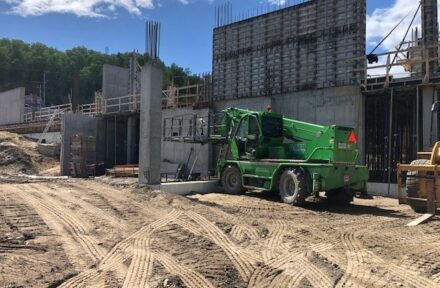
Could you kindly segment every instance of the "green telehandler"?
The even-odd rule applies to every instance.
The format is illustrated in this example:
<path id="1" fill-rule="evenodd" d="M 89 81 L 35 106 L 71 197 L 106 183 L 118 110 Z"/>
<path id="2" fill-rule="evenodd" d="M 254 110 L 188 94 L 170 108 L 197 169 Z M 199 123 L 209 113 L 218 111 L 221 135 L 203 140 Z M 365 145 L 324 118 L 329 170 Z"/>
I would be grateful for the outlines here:
<path id="1" fill-rule="evenodd" d="M 303 205 L 308 197 L 313 196 L 318 200 L 320 192 L 326 192 L 326 196 L 329 201 L 346 205 L 352 201 L 356 191 L 365 192 L 369 173 L 367 167 L 356 165 L 359 154 L 357 143 L 357 136 L 352 128 L 333 126 L 321 126 L 285 118 L 282 114 L 271 112 L 258 112 L 235 108 L 230 108 L 223 111 L 218 139 L 223 139 L 217 166 L 217 173 L 226 192 L 232 194 L 240 194 L 246 190 L 261 191 L 277 191 L 284 202 L 298 206 Z"/>

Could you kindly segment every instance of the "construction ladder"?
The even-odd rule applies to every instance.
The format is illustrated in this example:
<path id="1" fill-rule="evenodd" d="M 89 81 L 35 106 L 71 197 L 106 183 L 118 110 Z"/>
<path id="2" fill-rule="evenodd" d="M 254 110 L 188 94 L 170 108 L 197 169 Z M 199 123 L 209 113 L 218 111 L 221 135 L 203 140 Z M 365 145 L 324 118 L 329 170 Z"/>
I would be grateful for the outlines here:
<path id="1" fill-rule="evenodd" d="M 41 144 L 44 137 L 48 132 L 56 117 L 60 114 L 65 111 L 65 109 L 63 110 L 57 109 L 52 115 L 49 120 L 44 129 L 38 140 L 38 144 Z"/>

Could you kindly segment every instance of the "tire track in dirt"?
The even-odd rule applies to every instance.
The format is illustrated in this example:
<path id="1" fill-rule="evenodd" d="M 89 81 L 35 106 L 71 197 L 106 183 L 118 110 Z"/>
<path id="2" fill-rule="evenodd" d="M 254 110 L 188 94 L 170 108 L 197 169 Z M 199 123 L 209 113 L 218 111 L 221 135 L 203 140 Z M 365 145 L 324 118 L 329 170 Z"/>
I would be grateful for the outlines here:
<path id="1" fill-rule="evenodd" d="M 95 199 L 98 201 L 103 201 L 103 204 L 107 206 L 110 204 L 110 198 L 112 203 L 112 205 L 121 203 L 121 205 L 126 206 L 134 206 L 145 210 L 145 207 L 135 202 L 127 201 L 130 194 L 129 190 L 123 189 L 117 189 L 107 184 L 94 181 L 85 181 L 82 183 L 70 183 L 70 186 L 75 188 L 75 190 L 80 191 L 86 189 L 91 196 L 97 196 L 101 199 Z M 117 206 L 113 208 L 120 209 Z"/>
<path id="2" fill-rule="evenodd" d="M 246 274 L 250 272 L 254 268 L 248 266 L 254 265 L 257 261 L 253 260 L 249 261 L 246 259 L 242 259 L 242 256 L 245 255 L 250 258 L 254 258 L 249 254 L 238 247 L 229 240 L 217 226 L 202 216 L 194 212 L 187 212 L 186 216 L 196 222 L 199 226 L 193 225 L 190 221 L 186 221 L 182 218 L 176 219 L 173 222 L 178 225 L 187 230 L 195 235 L 203 237 L 213 242 L 219 246 L 226 254 L 236 268 L 243 280 L 248 281 Z M 188 215 L 188 213 L 193 215 Z M 208 234 L 208 238 L 206 234 Z"/>
<path id="3" fill-rule="evenodd" d="M 243 240 L 245 235 L 251 239 L 251 240 L 258 239 L 259 237 L 257 230 L 253 227 L 249 225 L 239 217 L 235 217 L 235 216 L 220 209 L 219 208 L 215 209 L 213 207 L 207 206 L 206 207 L 210 213 L 228 221 L 230 223 L 234 224 L 231 230 L 231 235 L 239 241 Z M 234 230 L 234 235 L 232 235 L 232 234 Z"/>
<path id="4" fill-rule="evenodd" d="M 294 263 L 290 263 L 290 264 L 286 266 L 285 270 L 280 274 L 270 281 L 268 285 L 264 285 L 267 283 L 263 283 L 263 285 L 258 285 L 255 287 L 260 287 L 264 288 L 269 287 L 295 287 L 300 284 L 301 280 L 306 276 L 304 269 L 296 264 Z"/>
<path id="5" fill-rule="evenodd" d="M 18 195 L 37 211 L 42 219 L 48 218 L 48 213 L 54 216 L 56 220 L 62 224 L 69 232 L 72 237 L 76 240 L 93 261 L 97 261 L 105 254 L 102 248 L 98 245 L 99 241 L 88 235 L 88 228 L 86 224 L 79 219 L 71 212 L 67 209 L 63 210 L 57 207 L 49 198 L 44 195 L 44 192 L 38 191 L 38 187 L 28 186 L 33 189 L 32 193 L 22 191 L 18 187 L 14 186 L 17 195 Z M 39 196 L 34 196 L 34 193 Z"/>
<path id="6" fill-rule="evenodd" d="M 306 257 L 306 252 L 303 250 L 298 250 L 281 254 L 281 255 L 270 260 L 255 270 L 249 282 L 248 287 L 268 287 L 268 282 L 270 287 L 290 287 L 301 280 L 304 276 L 308 275 L 317 282 L 321 281 L 321 286 L 315 286 L 317 287 L 321 287 L 323 282 L 325 284 L 331 282 L 333 287 L 333 281 L 321 270 L 311 263 L 309 261 Z M 333 248 L 333 245 L 329 243 L 320 243 L 322 244 L 312 245 L 306 250 L 311 250 L 320 253 Z M 309 263 L 308 264 L 309 269 L 304 269 L 304 265 L 298 265 L 300 261 Z M 292 266 L 298 266 L 293 269 Z"/>
<path id="7" fill-rule="evenodd" d="M 133 257 L 129 268 L 124 281 L 123 287 L 129 288 L 144 287 L 149 288 L 148 281 L 152 274 L 153 268 L 153 256 L 151 252 L 151 239 L 141 238 L 143 239 L 135 239 L 133 247 Z"/>
<path id="8" fill-rule="evenodd" d="M 345 273 L 341 279 L 338 283 L 337 287 L 343 287 L 356 285 L 360 285 L 369 286 L 365 284 L 367 283 L 371 285 L 371 282 L 364 282 L 366 268 L 364 262 L 362 247 L 355 241 L 355 237 L 354 233 L 343 233 L 341 237 L 342 242 L 346 250 L 347 259 L 348 259 Z"/>
<path id="9" fill-rule="evenodd" d="M 239 241 L 243 241 L 247 238 L 251 240 L 254 240 L 260 238 L 255 230 L 256 229 L 249 229 L 249 227 L 242 225 L 234 225 L 231 230 L 230 235 L 234 238 Z"/>
<path id="10" fill-rule="evenodd" d="M 298 259 L 298 264 L 305 269 L 305 271 L 306 277 L 313 286 L 314 287 L 322 287 L 322 288 L 326 287 L 331 288 L 329 287 L 334 287 L 334 282 L 327 274 L 323 273 L 323 271 L 318 268 L 305 258 L 302 258 Z"/>
<path id="11" fill-rule="evenodd" d="M 283 274 L 288 268 L 289 263 L 295 263 L 298 259 L 305 256 L 304 251 L 291 251 L 293 252 L 284 253 L 277 257 L 272 259 L 268 262 L 256 269 L 252 275 L 248 284 L 248 288 L 261 286 L 264 287 L 266 282 L 268 282 L 275 287 L 284 287 L 279 285 L 282 278 L 284 283 L 286 280 Z M 279 276 L 274 273 L 275 271 L 280 271 Z M 268 277 L 269 275 L 273 275 L 272 279 Z"/>
<path id="12" fill-rule="evenodd" d="M 288 263 L 294 261 L 302 255 L 304 251 L 296 251 L 292 252 L 284 253 L 277 257 L 273 258 L 268 261 L 265 261 L 264 265 L 261 266 L 254 271 L 248 283 L 248 287 L 260 286 L 264 286 L 264 283 L 267 282 L 268 275 L 273 275 L 275 271 L 282 271 Z"/>
<path id="13" fill-rule="evenodd" d="M 405 283 L 407 283 L 415 287 L 436 287 L 439 285 L 434 281 L 424 276 L 417 269 L 418 265 L 413 264 L 407 265 L 405 261 L 399 260 L 398 262 L 394 261 L 386 261 L 371 251 L 363 248 L 363 252 L 366 257 L 373 261 L 375 265 L 379 266 L 381 270 L 385 270 L 385 273 L 393 275 L 397 277 Z M 366 230 L 361 230 L 354 234 L 353 243 L 358 247 L 363 247 L 363 246 L 356 236 Z M 439 247 L 434 247 L 424 252 L 436 250 L 438 251 Z M 380 281 L 381 286 L 386 287 L 386 284 L 383 284 L 383 280 Z M 431 237 L 433 236 L 428 236 L 429 239 L 436 239 Z"/>
<path id="14" fill-rule="evenodd" d="M 113 226 L 120 229 L 125 229 L 125 223 L 118 218 L 114 217 L 104 210 L 89 203 L 76 196 L 72 195 L 69 190 L 61 188 L 57 188 L 64 192 L 68 192 L 62 194 L 62 199 L 74 204 L 78 205 L 84 212 L 107 221 L 106 224 Z M 60 196 L 56 195 L 55 199 L 61 204 L 63 203 Z M 54 190 L 53 186 L 50 185 L 49 187 Z"/>
<path id="15" fill-rule="evenodd" d="M 265 240 L 265 245 L 266 249 L 262 252 L 263 260 L 264 262 L 268 262 L 271 258 L 272 259 L 276 250 L 279 250 L 281 244 L 289 226 L 285 221 L 281 220 L 274 220 L 274 225 L 272 225 L 272 228 L 269 233 L 269 237 L 266 242 Z"/>
<path id="16" fill-rule="evenodd" d="M 173 220 L 173 223 L 185 229 L 195 235 L 203 237 L 204 235 L 203 231 L 204 231 L 201 227 L 195 224 L 190 221 L 187 221 L 181 217 L 182 218 L 177 218 Z"/>
<path id="17" fill-rule="evenodd" d="M 154 257 L 172 274 L 179 276 L 187 287 L 196 288 L 214 288 L 214 286 L 204 277 L 200 274 L 192 270 L 181 265 L 171 257 L 165 254 L 160 252 L 154 253 Z"/>
<path id="18" fill-rule="evenodd" d="M 424 288 L 435 288 L 439 285 L 432 280 L 426 277 L 422 276 L 417 272 L 411 269 L 407 269 L 407 267 L 403 267 L 397 263 L 391 263 L 387 262 L 381 258 L 370 251 L 367 251 L 368 256 L 375 261 L 384 268 L 386 268 L 388 273 L 396 276 L 405 282 L 415 287 Z"/>
<path id="19" fill-rule="evenodd" d="M 32 236 L 40 235 L 50 235 L 51 233 L 47 225 L 34 209 L 27 205 L 21 202 L 15 197 L 9 193 L 3 193 L 0 199 L 0 215 L 5 223 L 8 227 L 13 230 L 17 230 L 24 235 L 34 235 Z"/>
<path id="20" fill-rule="evenodd" d="M 422 275 L 426 272 L 428 272 L 435 263 L 433 262 L 428 261 L 425 259 L 415 259 L 408 255 L 402 258 L 398 263 L 399 266 L 403 268 L 418 274 Z M 431 279 L 435 282 L 435 275 L 431 275 Z"/>
<path id="21" fill-rule="evenodd" d="M 199 214 L 191 211 L 186 211 L 186 215 L 191 219 L 200 225 L 201 227 L 206 233 L 209 238 L 208 239 L 212 241 L 222 248 L 237 269 L 241 276 L 243 280 L 247 282 L 250 278 L 258 260 L 254 256 L 238 247 L 214 224 Z"/>
<path id="22" fill-rule="evenodd" d="M 134 233 L 114 246 L 98 264 L 96 268 L 87 270 L 83 272 L 63 283 L 60 287 L 77 287 L 86 285 L 88 282 L 93 281 L 99 278 L 102 271 L 108 271 L 114 269 L 133 256 L 131 248 L 135 239 L 146 239 L 156 230 L 168 224 L 181 215 L 180 211 L 174 210 L 160 219 L 150 224 L 144 226 Z M 131 277 L 137 278 L 141 277 L 134 273 Z M 126 283 L 128 286 L 130 283 Z"/>
<path id="23" fill-rule="evenodd" d="M 98 245 L 99 241 L 89 234 L 90 229 L 86 223 L 76 216 L 76 214 L 68 209 L 60 209 L 58 204 L 51 199 L 42 191 L 45 189 L 34 184 L 29 185 L 34 189 L 33 193 L 22 193 L 19 195 L 30 201 L 30 204 L 34 206 L 34 207 L 38 205 L 54 215 L 64 224 L 74 238 L 79 242 L 86 252 L 95 262 L 100 260 L 105 254 L 105 250 Z M 34 193 L 42 198 L 35 197 Z"/>
<path id="24" fill-rule="evenodd" d="M 348 260 L 346 272 L 338 284 L 338 287 L 350 286 L 353 282 L 353 281 L 365 286 L 371 285 L 385 287 L 389 284 L 386 280 L 370 273 L 371 265 L 366 265 L 365 258 L 368 258 L 375 265 L 382 269 L 386 269 L 386 273 L 393 275 L 414 287 L 437 287 L 437 284 L 432 280 L 422 276 L 416 271 L 401 266 L 400 263 L 391 263 L 384 260 L 370 251 L 364 248 L 357 238 L 357 233 L 361 233 L 363 231 L 359 231 L 355 233 L 343 233 L 342 240 L 347 250 L 346 252 Z"/>

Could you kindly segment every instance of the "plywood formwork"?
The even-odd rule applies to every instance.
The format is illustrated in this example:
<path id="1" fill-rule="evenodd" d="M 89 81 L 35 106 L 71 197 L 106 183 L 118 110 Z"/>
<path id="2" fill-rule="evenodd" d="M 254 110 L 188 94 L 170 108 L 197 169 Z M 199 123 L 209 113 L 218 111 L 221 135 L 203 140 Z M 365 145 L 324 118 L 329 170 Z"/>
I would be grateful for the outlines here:
<path id="1" fill-rule="evenodd" d="M 281 94 L 311 89 L 358 84 L 363 78 L 364 72 L 366 4 L 366 0 L 311 0 L 297 5 L 220 27 L 214 29 L 213 44 L 213 100 L 224 100 L 236 98 L 266 96 Z"/>

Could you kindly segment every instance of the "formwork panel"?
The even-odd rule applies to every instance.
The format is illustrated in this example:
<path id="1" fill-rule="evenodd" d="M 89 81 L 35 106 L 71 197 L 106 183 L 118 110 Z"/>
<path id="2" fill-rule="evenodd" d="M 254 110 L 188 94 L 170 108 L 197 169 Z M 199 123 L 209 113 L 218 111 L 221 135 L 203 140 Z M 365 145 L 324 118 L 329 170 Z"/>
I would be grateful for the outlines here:
<path id="1" fill-rule="evenodd" d="M 214 29 L 213 68 L 213 100 L 226 99 L 235 99 L 243 97 L 266 96 L 294 91 L 309 89 L 357 84 L 363 79 L 364 61 L 354 60 L 365 56 L 365 32 L 366 0 L 310 0 L 310 1 Z"/>

